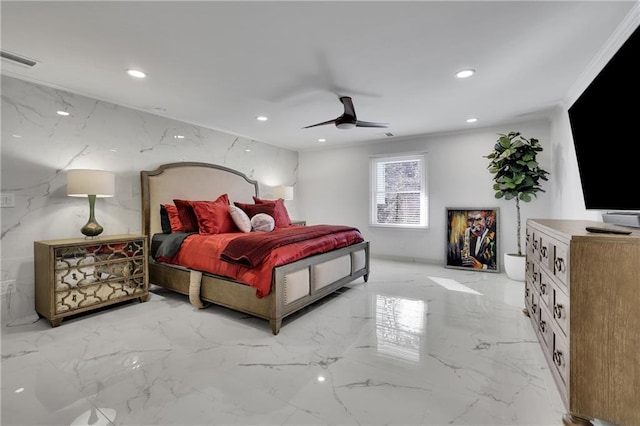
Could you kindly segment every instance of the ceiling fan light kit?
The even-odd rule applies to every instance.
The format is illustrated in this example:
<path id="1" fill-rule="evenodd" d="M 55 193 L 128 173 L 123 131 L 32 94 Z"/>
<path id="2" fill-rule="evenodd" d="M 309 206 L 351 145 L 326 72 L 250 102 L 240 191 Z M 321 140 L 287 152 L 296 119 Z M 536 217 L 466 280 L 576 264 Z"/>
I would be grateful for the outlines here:
<path id="1" fill-rule="evenodd" d="M 340 116 L 334 119 L 304 127 L 302 128 L 308 128 L 331 124 L 333 124 L 339 129 L 351 129 L 355 127 L 367 127 L 384 128 L 388 127 L 388 123 L 383 123 L 362 121 L 357 119 L 355 111 L 351 97 L 343 96 L 339 98 L 344 107 L 344 113 Z"/>
<path id="2" fill-rule="evenodd" d="M 351 129 L 357 126 L 353 123 L 349 122 L 336 122 L 335 124 L 338 129 Z"/>

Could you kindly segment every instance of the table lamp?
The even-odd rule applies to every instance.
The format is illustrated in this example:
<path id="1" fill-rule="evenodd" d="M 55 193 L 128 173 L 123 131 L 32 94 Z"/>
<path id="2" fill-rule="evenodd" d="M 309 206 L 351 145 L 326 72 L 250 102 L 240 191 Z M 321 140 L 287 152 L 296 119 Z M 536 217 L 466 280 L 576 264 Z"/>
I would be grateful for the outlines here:
<path id="1" fill-rule="evenodd" d="M 87 237 L 92 238 L 97 236 L 103 232 L 103 227 L 96 221 L 94 212 L 96 198 L 110 197 L 114 196 L 115 182 L 115 177 L 113 173 L 107 171 L 83 169 L 73 169 L 67 171 L 67 196 L 82 197 L 87 196 L 89 201 L 90 213 L 88 222 L 81 228 L 81 232 Z"/>
<path id="2" fill-rule="evenodd" d="M 278 198 L 282 198 L 284 200 L 293 200 L 293 186 L 288 186 L 283 185 L 276 187 L 274 191 L 274 195 Z"/>

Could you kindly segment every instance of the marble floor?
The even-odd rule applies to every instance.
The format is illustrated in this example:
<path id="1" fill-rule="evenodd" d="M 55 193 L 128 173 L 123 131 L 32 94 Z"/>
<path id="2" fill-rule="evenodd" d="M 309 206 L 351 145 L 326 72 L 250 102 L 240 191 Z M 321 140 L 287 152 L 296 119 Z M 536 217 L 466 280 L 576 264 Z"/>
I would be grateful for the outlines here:
<path id="1" fill-rule="evenodd" d="M 272 336 L 268 322 L 215 306 L 196 311 L 185 297 L 154 287 L 147 303 L 132 302 L 65 321 L 54 329 L 43 318 L 35 323 L 2 328 L 1 425 L 515 425 L 560 425 L 564 408 L 528 318 L 523 315 L 523 283 L 509 280 L 504 274 L 465 271 L 430 265 L 372 259 L 369 283 L 361 279 L 311 307 L 284 320 L 279 336 Z"/>

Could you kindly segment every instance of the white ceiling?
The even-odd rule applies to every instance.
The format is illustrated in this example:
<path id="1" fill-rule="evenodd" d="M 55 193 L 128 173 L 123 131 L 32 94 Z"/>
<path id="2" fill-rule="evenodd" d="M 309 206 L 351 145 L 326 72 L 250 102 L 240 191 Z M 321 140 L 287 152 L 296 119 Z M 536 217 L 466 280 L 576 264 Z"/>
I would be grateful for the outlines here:
<path id="1" fill-rule="evenodd" d="M 319 1 L 227 1 L 141 1 L 34 2 L 30 1 L 1 1 L 1 49 L 38 61 L 32 69 L 2 61 L 2 74 L 299 151 L 386 139 L 385 132 L 401 137 L 452 131 L 511 122 L 543 116 L 562 101 L 634 7 L 636 1 L 407 1 Z M 358 120 L 389 122 L 389 128 L 359 128 L 341 130 L 329 125 L 302 130 L 303 126 L 336 118 L 343 112 L 338 96 L 352 96 Z M 132 79 L 124 72 L 130 68 L 143 69 L 149 76 L 143 80 Z M 476 68 L 476 75 L 463 81 L 454 77 L 456 70 Z M 475 125 L 464 122 L 468 117 L 479 117 Z M 257 115 L 268 115 L 269 121 L 257 122 Z M 316 139 L 327 138 L 322 145 Z"/>

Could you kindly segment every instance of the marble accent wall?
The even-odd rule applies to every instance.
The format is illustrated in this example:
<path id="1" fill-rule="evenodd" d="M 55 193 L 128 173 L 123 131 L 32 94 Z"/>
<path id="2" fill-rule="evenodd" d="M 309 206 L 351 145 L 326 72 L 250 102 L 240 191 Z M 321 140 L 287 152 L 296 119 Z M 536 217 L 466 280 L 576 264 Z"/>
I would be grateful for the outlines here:
<path id="1" fill-rule="evenodd" d="M 271 185 L 296 185 L 298 160 L 297 152 L 217 131 L 8 77 L 2 75 L 1 136 L 1 193 L 15 196 L 15 206 L 0 209 L 1 234 L 0 243 L 0 282 L 15 280 L 16 291 L 1 296 L 1 317 L 3 326 L 35 321 L 33 241 L 81 237 L 80 229 L 88 220 L 89 208 L 87 199 L 66 196 L 66 170 L 77 168 L 104 169 L 116 174 L 116 197 L 97 199 L 96 204 L 96 219 L 105 229 L 104 234 L 137 233 L 141 231 L 141 196 L 139 171 L 155 169 L 159 164 L 182 161 L 197 161 L 219 164 L 238 170 L 259 181 L 261 197 L 270 197 Z M 286 202 L 291 215 L 295 218 L 295 200 Z M 65 117 L 58 115 L 57 110 L 67 110 L 71 114 Z"/>

